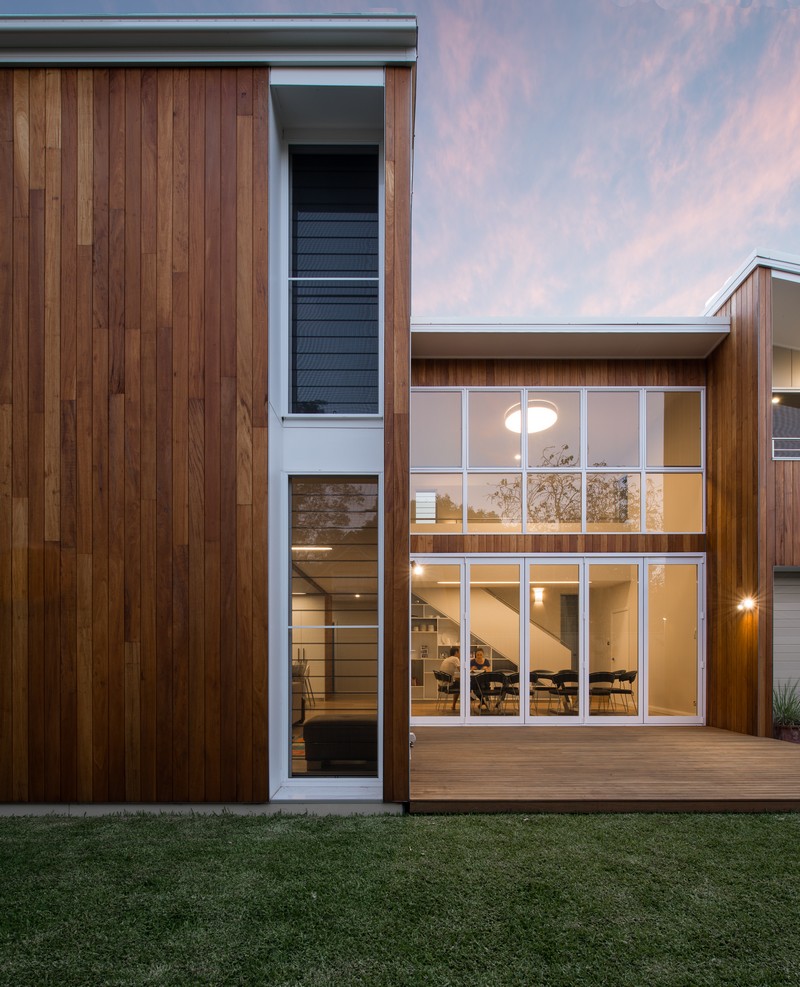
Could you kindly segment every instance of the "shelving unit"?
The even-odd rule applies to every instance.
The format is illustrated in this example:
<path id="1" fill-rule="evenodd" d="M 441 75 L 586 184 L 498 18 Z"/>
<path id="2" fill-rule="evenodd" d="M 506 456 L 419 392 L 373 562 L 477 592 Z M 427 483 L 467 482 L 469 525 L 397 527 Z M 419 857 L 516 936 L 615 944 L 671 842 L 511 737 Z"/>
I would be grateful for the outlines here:
<path id="1" fill-rule="evenodd" d="M 437 684 L 433 672 L 448 654 L 452 645 L 459 645 L 460 628 L 457 623 L 428 604 L 413 601 L 411 609 L 411 699 L 437 699 Z"/>

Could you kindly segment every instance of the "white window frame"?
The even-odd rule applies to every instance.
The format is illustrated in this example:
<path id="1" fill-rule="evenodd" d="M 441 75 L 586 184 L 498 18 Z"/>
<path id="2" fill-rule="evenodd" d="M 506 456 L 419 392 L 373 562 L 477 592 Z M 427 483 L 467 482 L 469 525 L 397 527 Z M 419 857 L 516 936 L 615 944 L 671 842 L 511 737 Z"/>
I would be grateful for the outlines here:
<path id="1" fill-rule="evenodd" d="M 460 530 L 449 532 L 412 530 L 412 534 L 430 534 L 438 536 L 471 534 L 468 527 L 468 475 L 499 473 L 522 476 L 521 528 L 517 533 L 498 529 L 497 534 L 566 535 L 623 534 L 642 535 L 705 534 L 707 527 L 706 455 L 706 388 L 694 386 L 651 386 L 635 387 L 561 386 L 557 387 L 537 386 L 502 387 L 411 387 L 411 393 L 421 392 L 460 392 L 462 396 L 461 412 L 462 424 L 462 468 L 411 467 L 411 474 L 415 476 L 427 474 L 461 476 L 462 492 L 462 521 Z M 580 397 L 580 463 L 579 467 L 559 468 L 532 467 L 527 463 L 528 452 L 527 443 L 522 435 L 520 465 L 504 467 L 473 467 L 468 464 L 468 395 L 474 392 L 504 392 L 517 395 L 522 407 L 535 393 L 578 392 Z M 701 467 L 648 467 L 646 463 L 646 407 L 647 393 L 686 392 L 700 394 Z M 588 444 L 588 396 L 590 392 L 625 392 L 638 394 L 639 422 L 639 465 L 635 467 L 619 466 L 591 467 L 586 463 Z M 527 531 L 527 479 L 529 475 L 562 473 L 581 476 L 581 530 L 573 532 Z M 693 474 L 701 476 L 701 514 L 702 526 L 699 531 L 648 531 L 646 524 L 647 476 L 664 474 Z M 640 476 L 640 515 L 638 528 L 619 532 L 587 529 L 587 475 L 604 474 L 634 474 Z"/>

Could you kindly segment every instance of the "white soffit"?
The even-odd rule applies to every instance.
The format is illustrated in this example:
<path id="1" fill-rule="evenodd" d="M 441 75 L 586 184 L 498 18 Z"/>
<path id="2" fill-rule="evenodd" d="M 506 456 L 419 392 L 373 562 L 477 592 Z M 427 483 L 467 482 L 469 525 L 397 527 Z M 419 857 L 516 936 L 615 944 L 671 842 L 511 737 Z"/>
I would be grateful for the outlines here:
<path id="1" fill-rule="evenodd" d="M 708 356 L 730 332 L 730 320 L 722 317 L 703 318 L 619 320 L 605 322 L 574 320 L 562 323 L 537 323 L 502 320 L 485 320 L 469 322 L 450 320 L 411 320 L 412 358 L 456 359 L 702 359 Z"/>
<path id="2" fill-rule="evenodd" d="M 0 65 L 115 64 L 216 64 L 359 65 L 413 64 L 416 60 L 417 19 L 408 15 L 254 16 L 121 17 L 0 17 Z"/>

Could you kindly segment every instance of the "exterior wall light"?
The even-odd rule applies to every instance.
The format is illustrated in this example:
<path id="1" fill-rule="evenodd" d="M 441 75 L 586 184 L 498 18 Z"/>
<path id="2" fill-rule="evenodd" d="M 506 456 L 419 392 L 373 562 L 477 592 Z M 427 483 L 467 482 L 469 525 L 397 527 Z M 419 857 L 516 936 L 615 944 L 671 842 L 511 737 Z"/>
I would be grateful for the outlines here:
<path id="1" fill-rule="evenodd" d="M 752 612 L 756 606 L 755 598 L 748 596 L 743 598 L 737 606 L 737 610 L 744 612 Z"/>
<path id="2" fill-rule="evenodd" d="M 424 572 L 424 567 L 419 563 L 415 561 L 412 561 L 412 574 L 416 576 L 421 576 Z"/>
<path id="3" fill-rule="evenodd" d="M 544 400 L 533 400 L 528 402 L 527 411 L 527 433 L 531 434 L 543 431 L 551 427 L 558 420 L 558 409 L 554 403 Z M 507 429 L 518 434 L 521 432 L 521 409 L 520 404 L 516 403 L 507 410 L 504 417 L 504 424 Z"/>

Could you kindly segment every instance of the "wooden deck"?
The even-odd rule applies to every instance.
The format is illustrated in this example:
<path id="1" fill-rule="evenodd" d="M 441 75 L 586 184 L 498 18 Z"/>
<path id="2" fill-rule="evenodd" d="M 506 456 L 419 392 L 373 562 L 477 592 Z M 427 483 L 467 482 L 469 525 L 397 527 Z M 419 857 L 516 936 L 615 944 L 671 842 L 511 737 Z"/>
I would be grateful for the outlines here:
<path id="1" fill-rule="evenodd" d="M 515 811 L 800 811 L 800 745 L 743 735 L 709 727 L 460 727 L 415 727 L 417 741 L 411 756 L 410 811 L 415 812 Z"/>

